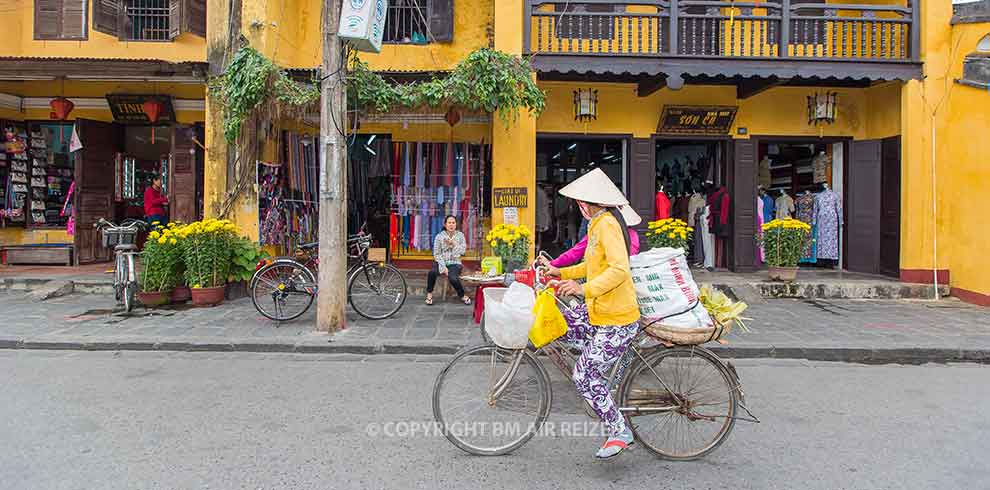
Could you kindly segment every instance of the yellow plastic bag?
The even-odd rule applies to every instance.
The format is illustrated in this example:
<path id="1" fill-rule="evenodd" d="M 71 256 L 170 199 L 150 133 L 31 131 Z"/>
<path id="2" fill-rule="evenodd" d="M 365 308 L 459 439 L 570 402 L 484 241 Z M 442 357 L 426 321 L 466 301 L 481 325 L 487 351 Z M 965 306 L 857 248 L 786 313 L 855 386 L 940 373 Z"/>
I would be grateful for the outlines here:
<path id="1" fill-rule="evenodd" d="M 535 347 L 539 348 L 564 335 L 567 331 L 567 324 L 557 305 L 553 288 L 547 288 L 538 294 L 533 310 L 535 321 L 529 332 L 529 340 Z"/>

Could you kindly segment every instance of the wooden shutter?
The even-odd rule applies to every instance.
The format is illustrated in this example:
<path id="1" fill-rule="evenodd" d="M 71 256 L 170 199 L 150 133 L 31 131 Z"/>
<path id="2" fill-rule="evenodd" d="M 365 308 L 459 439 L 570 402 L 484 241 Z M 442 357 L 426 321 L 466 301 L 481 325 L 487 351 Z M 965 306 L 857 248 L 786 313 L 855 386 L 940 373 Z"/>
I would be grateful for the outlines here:
<path id="1" fill-rule="evenodd" d="M 883 274 L 898 277 L 900 273 L 900 232 L 901 166 L 900 149 L 901 141 L 900 137 L 892 137 L 882 140 L 881 157 L 882 164 L 881 173 L 881 194 L 880 257 L 879 272 Z"/>
<path id="2" fill-rule="evenodd" d="M 93 29 L 97 31 L 117 37 L 119 37 L 119 19 L 122 15 L 121 11 L 122 5 L 122 0 L 94 0 L 93 11 Z"/>
<path id="3" fill-rule="evenodd" d="M 434 38 L 429 41 L 449 42 L 453 40 L 453 0 L 428 0 L 428 18 L 430 25 L 430 32 Z"/>
<path id="4" fill-rule="evenodd" d="M 60 38 L 68 40 L 81 40 L 87 38 L 87 0 L 61 0 L 62 5 L 61 20 L 61 29 Z"/>
<path id="5" fill-rule="evenodd" d="M 182 15 L 183 17 L 183 32 L 188 32 L 205 38 L 206 34 L 206 19 L 207 5 L 206 0 L 184 0 Z"/>
<path id="6" fill-rule="evenodd" d="M 179 36 L 182 32 L 183 18 L 182 6 L 183 0 L 169 0 L 169 39 L 173 40 Z"/>
<path id="7" fill-rule="evenodd" d="M 656 184 L 655 144 L 653 138 L 633 138 L 631 142 L 629 179 L 628 188 L 630 204 L 637 213 L 644 219 L 638 229 L 644 229 L 655 216 L 654 204 L 655 200 Z"/>
<path id="8" fill-rule="evenodd" d="M 850 144 L 850 161 L 848 167 L 848 185 L 846 192 L 848 199 L 848 226 L 844 228 L 848 239 L 848 252 L 846 256 L 847 267 L 851 271 L 867 273 L 878 273 L 879 265 L 881 206 L 881 140 L 868 140 L 866 141 L 855 141 Z"/>
<path id="9" fill-rule="evenodd" d="M 76 210 L 76 227 L 74 237 L 74 247 L 77 264 L 109 261 L 112 255 L 112 251 L 102 246 L 101 234 L 92 227 L 100 217 L 114 220 L 114 210 L 112 200 L 114 193 L 114 163 L 116 153 L 119 149 L 120 133 L 118 127 L 110 123 L 81 119 L 77 119 L 76 123 L 83 148 L 74 153 L 76 186 L 75 198 Z"/>
<path id="10" fill-rule="evenodd" d="M 195 129 L 190 126 L 174 125 L 172 133 L 172 144 L 170 169 L 171 177 L 169 191 L 170 221 L 194 222 L 197 218 L 196 191 L 196 148 L 193 140 L 196 136 Z"/>
<path id="11" fill-rule="evenodd" d="M 755 140 L 735 140 L 730 193 L 731 198 L 730 211 L 730 219 L 732 224 L 731 267 L 734 272 L 750 272 L 755 270 L 755 256 L 756 252 L 754 239 L 756 222 L 757 170 L 757 144 Z"/>
<path id="12" fill-rule="evenodd" d="M 60 34 L 61 8 L 61 0 L 35 0 L 34 31 L 34 39 L 42 40 L 47 39 L 59 39 Z"/>

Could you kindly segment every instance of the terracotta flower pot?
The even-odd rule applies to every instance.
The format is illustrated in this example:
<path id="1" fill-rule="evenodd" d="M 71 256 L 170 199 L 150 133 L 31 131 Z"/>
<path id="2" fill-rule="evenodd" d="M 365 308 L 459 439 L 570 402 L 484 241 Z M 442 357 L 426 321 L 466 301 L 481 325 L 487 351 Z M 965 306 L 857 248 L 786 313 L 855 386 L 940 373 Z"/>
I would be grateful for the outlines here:
<path id="1" fill-rule="evenodd" d="M 140 302 L 147 307 L 155 307 L 164 305 L 169 303 L 171 295 L 171 291 L 150 292 L 140 291 L 137 296 Z"/>
<path id="2" fill-rule="evenodd" d="M 770 280 L 776 281 L 791 282 L 795 281 L 798 270 L 798 267 L 781 267 L 769 266 L 768 271 Z"/>
<path id="3" fill-rule="evenodd" d="M 191 299 L 191 292 L 188 286 L 182 285 L 184 286 L 178 286 L 172 291 L 171 298 L 171 303 L 183 303 Z"/>
<path id="4" fill-rule="evenodd" d="M 212 306 L 223 302 L 225 293 L 225 286 L 218 286 L 220 287 L 204 288 L 191 288 L 191 296 L 192 304 L 198 306 Z"/>

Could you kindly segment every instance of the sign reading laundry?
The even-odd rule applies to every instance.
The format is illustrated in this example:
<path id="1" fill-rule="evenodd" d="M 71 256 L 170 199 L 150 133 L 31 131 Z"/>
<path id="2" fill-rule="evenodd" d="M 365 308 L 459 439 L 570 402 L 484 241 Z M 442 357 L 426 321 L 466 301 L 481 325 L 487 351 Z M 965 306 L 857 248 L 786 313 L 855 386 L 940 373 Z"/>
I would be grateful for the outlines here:
<path id="1" fill-rule="evenodd" d="M 115 122 L 127 124 L 151 124 L 145 105 L 146 102 L 156 101 L 160 103 L 158 117 L 154 124 L 167 125 L 175 122 L 175 115 L 171 97 L 160 95 L 114 94 L 107 94 L 106 97 Z"/>
<path id="2" fill-rule="evenodd" d="M 737 107 L 731 106 L 665 106 L 659 122 L 657 132 L 669 134 L 726 134 L 730 129 L 737 111 Z"/>
<path id="3" fill-rule="evenodd" d="M 514 187 L 510 188 L 493 188 L 493 208 L 500 208 L 511 207 L 520 208 L 524 208 L 528 207 L 528 189 L 524 187 Z"/>

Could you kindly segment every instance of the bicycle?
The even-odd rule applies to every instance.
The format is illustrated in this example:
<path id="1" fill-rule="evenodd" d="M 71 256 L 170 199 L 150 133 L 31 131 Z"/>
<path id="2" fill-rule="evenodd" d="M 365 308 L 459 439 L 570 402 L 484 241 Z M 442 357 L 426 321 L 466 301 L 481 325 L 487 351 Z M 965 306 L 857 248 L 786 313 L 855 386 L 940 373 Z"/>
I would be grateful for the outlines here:
<path id="1" fill-rule="evenodd" d="M 310 307 L 318 291 L 317 277 L 318 269 L 318 241 L 300 245 L 296 257 L 281 257 L 259 267 L 251 281 L 252 300 L 256 309 L 267 318 L 280 322 L 293 320 L 304 314 Z M 372 262 L 367 259 L 372 237 L 364 233 L 362 228 L 362 232 L 348 238 L 348 258 L 355 263 L 349 267 L 347 274 L 347 284 L 348 302 L 357 313 L 368 319 L 379 320 L 391 317 L 403 307 L 407 294 L 407 284 L 402 272 L 392 265 L 382 262 Z M 272 312 L 266 307 L 270 299 L 272 306 Z M 298 306 L 292 307 L 295 299 L 299 300 Z"/>
<path id="2" fill-rule="evenodd" d="M 732 364 L 722 361 L 714 352 L 699 345 L 683 346 L 662 343 L 641 328 L 625 353 L 613 366 L 608 376 L 609 388 L 637 441 L 663 459 L 682 461 L 698 459 L 712 452 L 726 440 L 737 419 L 760 422 L 745 405 L 745 398 L 737 372 Z M 550 373 L 536 355 L 543 353 L 569 381 L 576 357 L 562 337 L 537 350 L 505 349 L 493 344 L 468 347 L 458 352 L 436 378 L 432 400 L 434 417 L 446 438 L 457 447 L 469 454 L 491 456 L 508 454 L 522 446 L 538 432 L 549 416 L 552 400 Z M 736 416 L 740 408 L 748 414 L 749 418 Z M 542 282 L 538 279 L 533 283 L 542 289 Z"/>
<path id="3" fill-rule="evenodd" d="M 113 246 L 115 256 L 114 281 L 115 301 L 119 304 L 123 303 L 126 312 L 132 311 L 134 304 L 134 299 L 138 286 L 137 270 L 134 258 L 140 254 L 135 243 L 138 232 L 148 227 L 144 221 L 133 219 L 125 220 L 119 226 L 107 220 L 100 218 L 93 226 L 102 232 L 103 247 Z"/>

